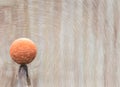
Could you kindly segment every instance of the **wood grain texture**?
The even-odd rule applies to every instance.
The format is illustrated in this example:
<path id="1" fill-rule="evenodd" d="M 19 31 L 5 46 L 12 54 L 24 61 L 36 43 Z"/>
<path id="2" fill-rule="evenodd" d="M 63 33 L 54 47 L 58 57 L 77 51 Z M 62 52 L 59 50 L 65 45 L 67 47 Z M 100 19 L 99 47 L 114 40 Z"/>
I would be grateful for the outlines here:
<path id="1" fill-rule="evenodd" d="M 0 79 L 0 87 L 18 87 L 18 77 L 17 79 L 18 69 L 19 65 L 12 61 L 9 55 L 9 47 L 12 42 L 16 39 L 20 37 L 27 37 L 33 40 L 36 44 L 38 48 L 38 53 L 36 59 L 32 63 L 28 65 L 30 77 L 32 82 L 32 87 L 120 87 L 120 67 L 119 69 L 120 63 L 120 28 L 120 0 L 0 0 Z"/>

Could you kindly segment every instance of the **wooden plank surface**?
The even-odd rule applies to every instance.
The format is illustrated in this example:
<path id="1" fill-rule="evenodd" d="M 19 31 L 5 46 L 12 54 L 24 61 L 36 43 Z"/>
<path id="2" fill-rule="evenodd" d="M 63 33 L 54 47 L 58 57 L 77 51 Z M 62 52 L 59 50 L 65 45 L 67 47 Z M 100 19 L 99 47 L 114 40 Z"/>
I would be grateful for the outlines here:
<path id="1" fill-rule="evenodd" d="M 17 87 L 18 81 L 17 77 L 19 65 L 12 61 L 9 55 L 9 49 L 11 42 L 20 37 L 26 37 L 32 39 L 36 44 L 38 49 L 38 53 L 36 59 L 32 63 L 28 65 L 30 77 L 32 82 L 32 87 L 120 87 L 120 45 L 120 15 L 120 0 L 0 0 L 0 87 Z"/>

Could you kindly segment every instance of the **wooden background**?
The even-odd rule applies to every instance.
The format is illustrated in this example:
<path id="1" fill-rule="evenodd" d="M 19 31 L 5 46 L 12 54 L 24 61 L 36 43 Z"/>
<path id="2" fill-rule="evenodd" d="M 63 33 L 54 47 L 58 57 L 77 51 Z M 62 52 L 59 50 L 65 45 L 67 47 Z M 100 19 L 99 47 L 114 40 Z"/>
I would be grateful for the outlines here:
<path id="1" fill-rule="evenodd" d="M 17 79 L 18 69 L 19 65 L 12 61 L 9 55 L 9 49 L 11 42 L 20 37 L 27 37 L 33 40 L 36 44 L 38 48 L 38 53 L 36 59 L 32 63 L 28 65 L 29 69 L 29 73 L 32 81 L 32 87 L 120 87 L 120 28 L 120 0 L 0 0 L 0 87 L 17 87 Z"/>

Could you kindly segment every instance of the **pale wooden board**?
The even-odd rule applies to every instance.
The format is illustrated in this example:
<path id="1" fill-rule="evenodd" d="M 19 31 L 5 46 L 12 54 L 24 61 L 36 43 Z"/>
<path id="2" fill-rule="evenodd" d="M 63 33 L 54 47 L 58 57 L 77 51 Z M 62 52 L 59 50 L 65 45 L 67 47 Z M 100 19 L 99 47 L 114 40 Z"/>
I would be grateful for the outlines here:
<path id="1" fill-rule="evenodd" d="M 17 87 L 17 77 L 19 65 L 12 61 L 9 55 L 9 49 L 11 42 L 20 37 L 27 37 L 33 40 L 36 44 L 38 48 L 38 53 L 36 59 L 32 63 L 28 65 L 29 69 L 29 73 L 32 81 L 32 87 L 120 87 L 120 28 L 120 0 L 0 0 L 0 87 Z"/>

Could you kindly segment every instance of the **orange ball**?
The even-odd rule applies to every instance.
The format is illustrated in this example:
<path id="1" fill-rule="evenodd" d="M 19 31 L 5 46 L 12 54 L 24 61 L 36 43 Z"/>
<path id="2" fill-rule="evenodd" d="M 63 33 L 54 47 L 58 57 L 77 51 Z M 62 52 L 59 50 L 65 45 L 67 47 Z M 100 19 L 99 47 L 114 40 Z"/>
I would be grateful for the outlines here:
<path id="1" fill-rule="evenodd" d="M 21 38 L 16 40 L 12 43 L 12 44 L 10 48 L 10 55 L 15 62 L 19 64 L 27 64 L 31 62 L 32 62 L 36 55 L 37 51 L 36 45 L 29 39 L 25 38 Z"/>

